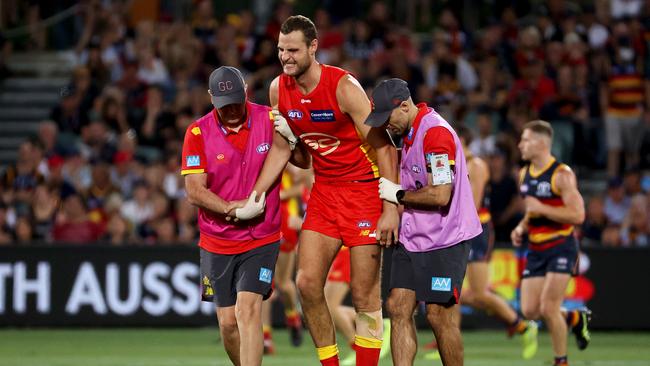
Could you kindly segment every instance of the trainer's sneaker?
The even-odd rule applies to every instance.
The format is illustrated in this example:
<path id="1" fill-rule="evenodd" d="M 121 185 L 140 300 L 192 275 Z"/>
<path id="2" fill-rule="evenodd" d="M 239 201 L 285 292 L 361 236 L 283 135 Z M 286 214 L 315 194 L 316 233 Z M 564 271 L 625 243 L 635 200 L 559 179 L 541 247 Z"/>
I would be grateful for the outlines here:
<path id="1" fill-rule="evenodd" d="M 291 343 L 294 347 L 298 347 L 302 344 L 303 340 L 303 328 L 301 318 L 299 314 L 291 318 L 287 318 L 286 323 L 289 333 Z"/>
<path id="2" fill-rule="evenodd" d="M 390 320 L 388 319 L 384 319 L 383 322 L 383 333 L 382 337 L 383 337 L 382 345 L 380 350 L 379 359 L 383 359 L 384 358 L 390 354 L 390 335 L 391 327 Z"/>
<path id="3" fill-rule="evenodd" d="M 538 349 L 538 324 L 534 321 L 528 321 L 527 327 L 522 336 L 522 357 L 525 359 L 532 359 L 535 355 Z"/>
<path id="4" fill-rule="evenodd" d="M 590 309 L 585 308 L 579 310 L 579 319 L 577 324 L 572 327 L 572 331 L 575 336 L 578 348 L 578 349 L 582 350 L 586 349 L 589 344 L 590 340 L 590 333 L 588 327 L 592 317 L 592 313 Z"/>

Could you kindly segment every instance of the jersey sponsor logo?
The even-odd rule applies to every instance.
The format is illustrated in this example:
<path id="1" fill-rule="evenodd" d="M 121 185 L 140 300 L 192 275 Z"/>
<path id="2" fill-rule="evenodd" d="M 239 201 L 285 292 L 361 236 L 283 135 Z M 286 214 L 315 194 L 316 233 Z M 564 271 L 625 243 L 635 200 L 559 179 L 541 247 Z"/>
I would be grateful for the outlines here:
<path id="1" fill-rule="evenodd" d="M 302 111 L 293 109 L 288 111 L 288 117 L 294 120 L 300 120 L 303 118 L 303 114 Z"/>
<path id="2" fill-rule="evenodd" d="M 420 168 L 418 165 L 413 165 L 411 168 L 411 169 L 413 172 L 418 174 L 422 172 L 421 166 Z"/>
<path id="3" fill-rule="evenodd" d="M 302 99 L 300 100 L 301 104 L 311 103 L 311 100 L 309 99 Z"/>
<path id="4" fill-rule="evenodd" d="M 551 195 L 551 184 L 548 182 L 540 182 L 537 186 L 536 195 L 539 197 L 550 197 Z"/>
<path id="5" fill-rule="evenodd" d="M 358 228 L 370 228 L 372 225 L 370 221 L 366 220 L 362 220 L 357 223 Z"/>
<path id="6" fill-rule="evenodd" d="M 198 127 L 194 127 L 191 129 L 191 133 L 195 135 L 201 135 L 201 129 Z"/>
<path id="7" fill-rule="evenodd" d="M 431 289 L 434 291 L 450 291 L 451 289 L 451 278 L 447 277 L 432 277 L 432 282 Z"/>
<path id="8" fill-rule="evenodd" d="M 270 284 L 272 281 L 272 270 L 262 267 L 260 269 L 259 276 L 259 280 L 263 282 L 268 283 Z"/>
<path id="9" fill-rule="evenodd" d="M 312 110 L 311 109 L 310 114 L 311 121 L 316 122 L 334 122 L 336 121 L 335 116 L 335 114 L 333 110 Z"/>
<path id="10" fill-rule="evenodd" d="M 268 152 L 270 150 L 270 146 L 268 143 L 264 142 L 257 146 L 256 150 L 259 154 L 263 154 Z"/>
<path id="11" fill-rule="evenodd" d="M 306 145 L 317 151 L 321 156 L 325 156 L 332 153 L 338 148 L 340 144 L 340 140 L 333 136 L 322 133 L 315 132 L 313 133 L 307 133 L 300 135 L 300 137 Z"/>
<path id="12" fill-rule="evenodd" d="M 216 158 L 218 160 L 223 160 L 225 159 L 225 155 L 222 153 L 221 153 L 217 155 Z"/>
<path id="13" fill-rule="evenodd" d="M 196 167 L 201 165 L 200 156 L 198 155 L 191 155 L 186 157 L 186 166 L 189 167 Z"/>

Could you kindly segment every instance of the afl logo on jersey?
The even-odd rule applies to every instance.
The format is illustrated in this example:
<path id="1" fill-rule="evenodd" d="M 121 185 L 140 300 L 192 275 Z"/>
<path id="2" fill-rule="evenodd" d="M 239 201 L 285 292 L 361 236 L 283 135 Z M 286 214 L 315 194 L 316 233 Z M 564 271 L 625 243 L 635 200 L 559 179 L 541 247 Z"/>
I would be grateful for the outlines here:
<path id="1" fill-rule="evenodd" d="M 303 113 L 299 110 L 298 110 L 293 109 L 288 111 L 288 117 L 294 120 L 301 120 L 303 117 Z"/>
<path id="2" fill-rule="evenodd" d="M 418 165 L 413 165 L 411 169 L 413 172 L 418 174 L 422 172 L 421 166 L 420 168 Z"/>
<path id="3" fill-rule="evenodd" d="M 263 154 L 268 152 L 270 148 L 270 146 L 269 144 L 265 142 L 257 146 L 256 150 L 259 154 Z"/>
<path id="4" fill-rule="evenodd" d="M 541 197 L 550 197 L 551 195 L 551 184 L 548 182 L 540 182 L 537 186 L 536 196 Z"/>
<path id="5" fill-rule="evenodd" d="M 317 151 L 321 156 L 325 156 L 333 152 L 338 148 L 340 144 L 340 140 L 336 137 L 321 133 L 313 132 L 315 133 L 307 133 L 300 135 L 300 137 L 306 145 Z"/>

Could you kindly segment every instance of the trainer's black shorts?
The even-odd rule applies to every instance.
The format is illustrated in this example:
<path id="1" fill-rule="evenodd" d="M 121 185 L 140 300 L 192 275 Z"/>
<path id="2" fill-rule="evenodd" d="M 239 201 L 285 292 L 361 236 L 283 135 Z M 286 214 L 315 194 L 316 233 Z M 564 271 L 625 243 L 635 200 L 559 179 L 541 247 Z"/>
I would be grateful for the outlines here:
<path id="1" fill-rule="evenodd" d="M 278 257 L 280 241 L 265 245 L 240 254 L 229 255 L 217 254 L 201 249 L 200 254 L 200 260 L 202 300 L 213 302 L 219 307 L 226 307 L 235 305 L 238 292 L 245 291 L 261 294 L 266 300 L 271 294 L 275 265 Z"/>
<path id="2" fill-rule="evenodd" d="M 470 242 L 464 241 L 451 247 L 423 252 L 408 252 L 400 242 L 393 251 L 392 258 L 390 280 L 390 289 L 397 288 L 403 288 L 415 291 L 417 300 L 429 303 L 435 303 L 447 305 L 458 303 L 465 274 L 470 247 Z"/>
<path id="3" fill-rule="evenodd" d="M 529 249 L 527 253 L 527 263 L 522 275 L 523 278 L 536 277 L 543 277 L 549 272 L 575 274 L 577 268 L 578 252 L 578 241 L 572 236 L 568 236 L 564 242 L 548 249 L 540 251 Z"/>
<path id="4" fill-rule="evenodd" d="M 482 224 L 483 231 L 477 236 L 469 240 L 471 244 L 469 255 L 469 262 L 477 262 L 488 261 L 490 257 L 493 245 L 494 236 L 493 233 L 493 228 L 491 222 Z"/>

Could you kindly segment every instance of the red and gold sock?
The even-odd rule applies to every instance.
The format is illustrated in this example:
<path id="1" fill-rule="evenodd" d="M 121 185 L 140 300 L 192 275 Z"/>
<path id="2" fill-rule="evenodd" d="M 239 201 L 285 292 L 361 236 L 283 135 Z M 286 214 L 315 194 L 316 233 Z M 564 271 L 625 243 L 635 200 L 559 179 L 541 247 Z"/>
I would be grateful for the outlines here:
<path id="1" fill-rule="evenodd" d="M 322 347 L 317 348 L 317 353 L 322 366 L 339 366 L 338 348 L 336 344 L 328 346 Z"/>
<path id="2" fill-rule="evenodd" d="M 302 323 L 301 321 L 300 314 L 295 310 L 288 310 L 290 311 L 285 311 L 285 321 L 287 326 L 290 327 L 301 327 Z"/>
<path id="3" fill-rule="evenodd" d="M 376 366 L 379 360 L 379 356 L 382 344 L 382 340 L 374 338 L 365 337 L 357 335 L 355 335 L 356 359 L 356 366 Z"/>

